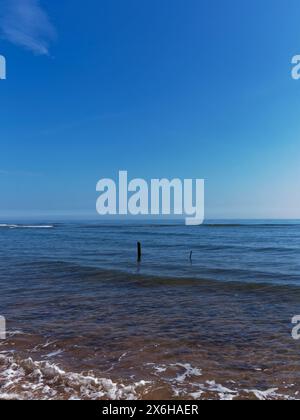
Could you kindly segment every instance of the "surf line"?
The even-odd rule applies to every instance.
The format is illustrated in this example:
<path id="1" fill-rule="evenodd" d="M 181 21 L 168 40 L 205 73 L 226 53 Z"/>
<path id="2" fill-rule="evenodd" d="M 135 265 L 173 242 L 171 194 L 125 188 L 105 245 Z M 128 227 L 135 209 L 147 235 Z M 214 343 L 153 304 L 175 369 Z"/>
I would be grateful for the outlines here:
<path id="1" fill-rule="evenodd" d="M 0 53 L 0 80 L 6 80 L 6 58 L 2 55 Z"/>

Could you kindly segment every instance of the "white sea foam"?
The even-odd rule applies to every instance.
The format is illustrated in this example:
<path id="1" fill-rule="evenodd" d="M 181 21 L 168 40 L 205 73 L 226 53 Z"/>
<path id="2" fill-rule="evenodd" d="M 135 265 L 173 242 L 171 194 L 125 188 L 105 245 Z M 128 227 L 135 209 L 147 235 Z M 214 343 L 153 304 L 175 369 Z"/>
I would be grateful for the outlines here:
<path id="1" fill-rule="evenodd" d="M 146 386 L 149 382 L 143 381 L 136 382 L 130 385 L 119 384 L 107 378 L 99 378 L 91 374 L 68 373 L 56 365 L 45 361 L 39 362 L 34 362 L 31 358 L 24 360 L 18 361 L 13 357 L 8 357 L 0 354 L 0 363 L 1 369 L 0 376 L 0 380 L 2 384 L 0 395 L 0 399 L 17 399 L 21 400 L 28 399 L 107 399 L 115 400 L 138 399 L 138 391 Z"/>
<path id="2" fill-rule="evenodd" d="M 44 356 L 45 359 L 49 359 L 60 355 L 65 352 L 63 351 L 65 350 L 58 349 L 60 350 L 54 351 Z"/>
<path id="3" fill-rule="evenodd" d="M 7 335 L 10 339 L 11 338 L 18 335 L 26 335 L 23 331 L 19 330 L 15 330 L 13 331 L 7 331 Z"/>
<path id="4" fill-rule="evenodd" d="M 192 367 L 189 363 L 184 364 L 179 363 L 172 366 L 181 368 L 185 369 L 183 373 L 178 373 L 175 379 L 175 382 L 182 383 L 184 383 L 186 379 L 195 376 L 202 376 L 202 372 L 200 369 Z"/>
<path id="5" fill-rule="evenodd" d="M 286 395 L 282 393 L 278 392 L 278 388 L 274 388 L 266 390 L 250 389 L 242 389 L 240 388 L 230 389 L 220 384 L 218 384 L 214 381 L 207 381 L 203 384 L 191 384 L 194 386 L 199 388 L 199 391 L 196 391 L 189 394 L 192 398 L 197 399 L 207 392 L 214 395 L 221 400 L 230 400 L 242 398 L 245 398 L 245 395 L 253 396 L 259 400 L 297 400 L 297 392 L 295 392 L 294 396 L 290 395 Z"/>
<path id="6" fill-rule="evenodd" d="M 153 365 L 156 374 L 158 374 L 173 371 L 176 375 L 176 376 L 168 380 L 171 382 L 178 383 L 184 383 L 186 380 L 188 378 L 201 376 L 203 371 L 199 369 L 192 366 L 188 363 L 175 363 L 177 364 L 164 365 L 166 364 L 158 365 Z"/>
<path id="7" fill-rule="evenodd" d="M 286 395 L 282 393 L 276 388 L 266 390 L 248 389 L 240 388 L 235 381 L 228 382 L 229 386 L 222 385 L 213 380 L 200 381 L 199 378 L 203 376 L 202 370 L 194 367 L 187 363 L 167 364 L 156 365 L 152 363 L 146 364 L 151 367 L 155 376 L 157 376 L 163 381 L 169 384 L 173 392 L 173 396 L 177 398 L 185 398 L 187 397 L 196 400 L 207 399 L 230 400 L 242 398 L 253 397 L 260 400 L 293 400 L 297 399 L 297 392 L 292 395 Z M 286 389 L 292 385 L 285 387 Z"/>
<path id="8" fill-rule="evenodd" d="M 0 224 L 0 228 L 17 229 L 50 229 L 55 227 L 52 225 L 28 225 L 10 224 Z"/>
<path id="9" fill-rule="evenodd" d="M 219 384 L 218 384 L 214 381 L 207 381 L 205 385 L 204 384 L 203 389 L 204 391 L 206 386 L 206 390 L 210 392 L 214 392 L 218 395 L 221 400 L 232 400 L 239 395 L 238 391 L 236 390 L 232 390 Z"/>
<path id="10" fill-rule="evenodd" d="M 52 225 L 19 225 L 17 226 L 13 226 L 10 228 L 15 229 L 15 228 L 22 229 L 51 229 L 55 227 Z"/>
<path id="11" fill-rule="evenodd" d="M 253 393 L 258 400 L 266 400 L 279 398 L 288 399 L 288 397 L 282 395 L 278 393 L 277 394 L 278 388 L 272 388 L 274 389 L 269 389 L 265 391 L 256 390 L 256 389 L 251 390 L 247 390 L 247 392 L 252 393 Z"/>
<path id="12" fill-rule="evenodd" d="M 117 383 L 108 378 L 96 376 L 92 373 L 81 373 L 67 372 L 57 365 L 46 361 L 35 362 L 30 358 L 23 360 L 18 360 L 14 355 L 2 353 L 0 357 L 0 381 L 1 385 L 0 400 L 60 399 L 79 400 L 85 399 L 92 400 L 102 399 L 115 400 L 134 400 L 139 399 L 149 391 L 155 389 L 155 381 L 134 381 L 130 384 Z M 266 390 L 250 389 L 241 389 L 237 384 L 230 381 L 229 387 L 212 380 L 201 381 L 203 371 L 186 363 L 182 363 L 157 365 L 150 363 L 148 364 L 155 376 L 159 377 L 160 387 L 162 382 L 169 386 L 175 398 L 185 398 L 197 400 L 206 399 L 230 400 L 242 398 L 256 398 L 260 400 L 296 400 L 298 393 L 285 395 L 276 388 L 271 388 Z M 58 352 L 47 355 L 53 358 Z M 286 389 L 292 385 L 286 385 Z"/>

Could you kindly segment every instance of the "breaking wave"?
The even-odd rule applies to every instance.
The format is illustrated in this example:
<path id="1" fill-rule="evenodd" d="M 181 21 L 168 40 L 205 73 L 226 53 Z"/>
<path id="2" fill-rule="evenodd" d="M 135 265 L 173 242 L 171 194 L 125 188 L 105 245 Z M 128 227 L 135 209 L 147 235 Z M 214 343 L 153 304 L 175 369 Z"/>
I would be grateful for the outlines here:
<path id="1" fill-rule="evenodd" d="M 142 399 L 158 386 L 166 385 L 171 388 L 173 397 L 190 400 L 213 399 L 223 400 L 246 399 L 271 400 L 297 400 L 297 392 L 293 395 L 280 393 L 278 387 L 265 390 L 251 389 L 239 389 L 237 384 L 231 380 L 231 386 L 219 384 L 213 380 L 201 380 L 203 376 L 202 370 L 194 367 L 188 363 L 164 364 L 158 365 L 148 364 L 154 377 L 158 377 L 158 385 L 155 380 L 151 381 L 142 380 L 128 384 L 118 383 L 108 378 L 98 377 L 92 372 L 82 373 L 67 372 L 55 364 L 45 361 L 34 362 L 32 358 L 19 360 L 12 354 L 0 354 L 0 400 L 122 400 L 135 400 Z"/>
<path id="2" fill-rule="evenodd" d="M 114 400 L 133 400 L 138 398 L 138 389 L 148 385 L 145 381 L 136 382 L 130 385 L 118 384 L 107 378 L 99 378 L 90 373 L 86 374 L 68 373 L 56 365 L 46 361 L 39 362 L 35 362 L 30 358 L 19 361 L 13 356 L 0 355 L 0 365 L 1 369 L 0 378 L 0 399 L 5 400 L 29 400 L 42 399 L 46 400 L 57 399 L 80 400 L 84 399 L 89 400 L 105 399 Z"/>
<path id="3" fill-rule="evenodd" d="M 0 224 L 0 228 L 15 229 L 50 229 L 55 227 L 52 225 L 28 225 L 10 224 Z"/>

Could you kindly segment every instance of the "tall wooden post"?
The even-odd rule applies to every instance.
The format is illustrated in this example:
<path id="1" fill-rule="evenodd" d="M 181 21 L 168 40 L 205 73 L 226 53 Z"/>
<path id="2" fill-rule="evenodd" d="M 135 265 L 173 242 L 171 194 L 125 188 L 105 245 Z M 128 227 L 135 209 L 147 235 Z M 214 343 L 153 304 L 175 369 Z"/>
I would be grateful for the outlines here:
<path id="1" fill-rule="evenodd" d="M 142 246 L 140 242 L 138 242 L 137 245 L 137 261 L 140 262 L 141 262 L 142 254 Z"/>

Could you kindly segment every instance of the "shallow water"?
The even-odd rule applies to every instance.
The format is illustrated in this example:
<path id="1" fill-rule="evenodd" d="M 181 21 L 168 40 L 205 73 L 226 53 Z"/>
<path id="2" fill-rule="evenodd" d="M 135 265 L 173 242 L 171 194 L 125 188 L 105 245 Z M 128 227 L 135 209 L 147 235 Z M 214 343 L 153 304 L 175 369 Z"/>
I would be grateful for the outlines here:
<path id="1" fill-rule="evenodd" d="M 291 338 L 291 318 L 300 312 L 300 227 L 298 223 L 268 222 L 214 222 L 198 227 L 186 227 L 178 224 L 128 223 L 107 224 L 85 223 L 21 223 L 1 221 L 0 228 L 0 315 L 7 317 L 8 340 L 0 342 L 0 397 L 4 398 L 87 399 L 105 398 L 120 399 L 133 398 L 244 399 L 297 399 L 300 382 L 299 368 L 300 342 Z M 143 245 L 143 259 L 141 265 L 136 263 L 136 243 L 139 239 Z M 188 260 L 192 249 L 194 259 Z"/>

